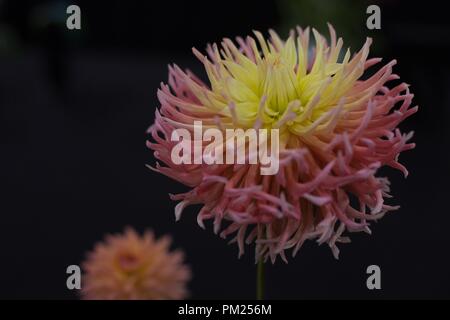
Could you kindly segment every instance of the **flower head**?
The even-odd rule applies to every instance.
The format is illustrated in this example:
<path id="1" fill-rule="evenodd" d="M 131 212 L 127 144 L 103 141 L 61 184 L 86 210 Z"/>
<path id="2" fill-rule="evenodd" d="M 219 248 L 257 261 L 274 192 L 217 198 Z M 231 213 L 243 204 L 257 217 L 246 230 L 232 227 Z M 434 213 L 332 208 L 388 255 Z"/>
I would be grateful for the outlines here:
<path id="1" fill-rule="evenodd" d="M 84 299 L 128 300 L 183 299 L 187 296 L 186 284 L 190 277 L 190 269 L 183 262 L 183 255 L 181 251 L 169 252 L 170 238 L 166 236 L 158 240 L 154 236 L 152 232 L 148 231 L 142 236 L 138 235 L 133 229 L 127 228 L 124 234 L 107 236 L 105 242 L 97 244 L 84 263 L 83 268 L 85 272 L 83 276 L 82 295 Z"/>
<path id="2" fill-rule="evenodd" d="M 400 78 L 393 71 L 395 59 L 366 77 L 365 71 L 380 62 L 379 58 L 368 59 L 371 40 L 367 39 L 361 50 L 352 55 L 350 50 L 343 51 L 343 42 L 330 25 L 330 42 L 313 29 L 315 46 L 310 48 L 310 28 L 293 30 L 285 42 L 272 30 L 267 41 L 260 32 L 255 32 L 255 37 L 237 38 L 236 43 L 225 38 L 220 45 L 208 45 L 206 57 L 194 48 L 194 53 L 203 64 L 210 84 L 205 84 L 189 71 L 184 71 L 176 66 L 169 66 L 169 81 L 157 91 L 161 107 L 156 112 L 155 124 L 148 129 L 154 139 L 147 145 L 155 151 L 155 157 L 166 165 L 152 168 L 192 188 L 189 192 L 170 196 L 174 200 L 180 201 L 175 210 L 177 220 L 187 205 L 203 204 L 196 220 L 204 228 L 204 220 L 213 219 L 214 231 L 224 237 L 233 234 L 242 255 L 246 243 L 256 242 L 256 257 L 274 260 L 279 255 L 286 261 L 285 250 L 292 249 L 294 255 L 308 238 L 327 243 L 337 258 L 339 253 L 336 242 L 350 242 L 343 234 L 345 230 L 370 232 L 369 223 L 380 218 L 387 212 L 398 208 L 384 203 L 384 198 L 389 197 L 389 180 L 377 176 L 378 168 L 388 166 L 401 170 L 407 176 L 407 169 L 397 161 L 402 151 L 414 148 L 414 144 L 408 142 L 413 133 L 402 134 L 397 127 L 400 122 L 417 111 L 417 107 L 409 108 L 413 96 L 404 82 L 388 88 L 387 83 Z M 171 134 L 176 129 L 182 128 L 193 131 L 195 121 L 202 121 L 203 127 L 224 130 L 231 128 L 279 128 L 279 148 L 280 168 L 277 174 L 272 176 L 261 175 L 258 169 L 261 164 L 175 164 L 171 158 L 171 151 L 176 143 L 171 140 Z"/>

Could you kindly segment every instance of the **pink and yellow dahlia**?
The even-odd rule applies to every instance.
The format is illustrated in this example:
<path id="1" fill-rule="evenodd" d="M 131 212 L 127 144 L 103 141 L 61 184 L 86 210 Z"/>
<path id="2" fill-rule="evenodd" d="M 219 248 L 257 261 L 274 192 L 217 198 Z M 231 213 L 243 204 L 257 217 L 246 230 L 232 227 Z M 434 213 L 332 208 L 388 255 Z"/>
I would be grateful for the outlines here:
<path id="1" fill-rule="evenodd" d="M 182 251 L 169 252 L 171 239 L 167 236 L 157 240 L 152 232 L 148 231 L 142 236 L 136 233 L 133 229 L 127 228 L 124 234 L 120 234 L 108 236 L 105 241 L 96 245 L 93 251 L 89 253 L 87 259 L 83 265 L 84 274 L 81 293 L 83 298 L 89 300 L 139 300 L 182 299 L 187 296 L 186 285 L 191 276 L 190 268 L 183 263 L 183 255 Z"/>
<path id="2" fill-rule="evenodd" d="M 398 161 L 399 153 L 414 148 L 414 143 L 408 143 L 413 133 L 402 134 L 397 125 L 418 110 L 410 107 L 413 96 L 404 82 L 388 88 L 387 83 L 400 78 L 393 71 L 395 60 L 380 68 L 370 76 L 365 76 L 365 71 L 380 62 L 380 58 L 368 58 L 371 39 L 367 39 L 361 50 L 352 56 L 350 50 L 343 51 L 343 40 L 337 39 L 334 29 L 330 26 L 330 42 L 313 29 L 315 45 L 310 51 L 310 28 L 293 30 L 285 42 L 272 30 L 267 41 L 260 32 L 254 32 L 255 37 L 237 38 L 236 43 L 225 38 L 220 45 L 208 45 L 206 56 L 194 49 L 194 53 L 203 64 L 210 84 L 203 82 L 189 71 L 184 71 L 177 66 L 169 66 L 169 81 L 158 90 L 158 97 L 161 107 L 156 112 L 155 122 L 149 129 L 153 141 L 147 142 L 156 158 L 165 164 L 152 169 L 189 186 L 192 190 L 170 197 L 179 202 L 174 211 L 178 220 L 184 208 L 192 204 L 203 205 L 196 219 L 202 228 L 205 220 L 212 219 L 215 232 L 224 237 L 234 234 L 232 241 L 238 244 L 240 256 L 244 251 L 245 244 L 256 243 L 256 257 L 274 260 L 279 255 L 286 261 L 285 250 L 292 248 L 294 256 L 306 239 L 315 239 L 319 243 L 327 243 L 337 259 L 339 252 L 336 243 L 350 241 L 343 232 L 365 231 L 370 234 L 369 223 L 380 218 L 387 212 L 398 208 L 384 203 L 389 194 L 389 182 L 387 178 L 377 176 L 378 168 L 388 166 L 401 170 L 405 176 L 409 173 Z M 171 151 L 176 143 L 170 139 L 174 129 L 184 128 L 193 132 L 194 121 L 201 121 L 204 128 L 217 128 L 223 131 L 230 128 L 279 128 L 280 168 L 276 175 L 260 175 L 259 164 L 175 164 L 171 158 Z"/>

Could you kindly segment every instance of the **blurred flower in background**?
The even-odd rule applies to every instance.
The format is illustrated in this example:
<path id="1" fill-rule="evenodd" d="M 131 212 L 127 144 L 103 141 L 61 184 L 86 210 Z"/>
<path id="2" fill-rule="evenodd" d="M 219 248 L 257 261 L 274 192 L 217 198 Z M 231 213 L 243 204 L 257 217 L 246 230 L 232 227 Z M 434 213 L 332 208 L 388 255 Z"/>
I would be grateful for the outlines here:
<path id="1" fill-rule="evenodd" d="M 82 298 L 89 300 L 128 300 L 181 299 L 186 298 L 188 293 L 186 286 L 191 277 L 191 272 L 189 267 L 183 263 L 183 254 L 180 250 L 169 252 L 171 240 L 168 236 L 156 239 L 152 231 L 147 231 L 141 236 L 131 228 L 127 228 L 123 234 L 110 235 L 106 237 L 105 241 L 97 244 L 92 252 L 88 254 L 87 260 L 83 263 Z"/>

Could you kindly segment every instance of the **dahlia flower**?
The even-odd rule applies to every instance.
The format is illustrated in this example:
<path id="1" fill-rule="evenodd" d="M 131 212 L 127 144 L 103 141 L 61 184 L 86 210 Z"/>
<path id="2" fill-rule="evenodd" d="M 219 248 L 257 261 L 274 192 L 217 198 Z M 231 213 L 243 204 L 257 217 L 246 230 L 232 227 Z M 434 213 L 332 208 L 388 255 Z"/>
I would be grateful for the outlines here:
<path id="1" fill-rule="evenodd" d="M 183 264 L 183 255 L 182 251 L 169 252 L 169 247 L 172 240 L 167 236 L 157 240 L 151 231 L 145 232 L 143 236 L 138 235 L 133 229 L 127 228 L 124 234 L 111 235 L 106 237 L 105 242 L 97 244 L 83 265 L 84 273 L 81 293 L 83 298 L 89 300 L 137 300 L 170 299 L 184 299 L 187 295 L 186 283 L 191 277 L 190 268 Z"/>
<path id="2" fill-rule="evenodd" d="M 278 255 L 286 262 L 286 250 L 291 249 L 294 256 L 306 240 L 316 240 L 319 244 L 327 243 L 337 259 L 339 254 L 337 244 L 351 241 L 344 233 L 362 231 L 370 233 L 369 224 L 398 207 L 386 204 L 390 189 L 388 179 L 377 175 L 378 169 L 386 165 L 399 170 L 407 177 L 408 171 L 398 161 L 399 153 L 414 148 L 414 143 L 408 143 L 413 133 L 402 134 L 397 125 L 418 110 L 410 107 L 413 96 L 404 82 L 388 87 L 387 83 L 400 78 L 393 73 L 394 59 L 367 77 L 366 70 L 381 62 L 380 58 L 368 58 L 371 41 L 369 37 L 360 50 L 352 55 L 349 49 L 344 52 L 342 38 L 337 39 L 334 29 L 329 25 L 330 41 L 313 29 L 314 43 L 310 51 L 310 28 L 293 30 L 285 42 L 272 30 L 267 41 L 260 32 L 254 31 L 254 37 L 236 38 L 236 43 L 226 37 L 220 45 L 208 45 L 205 56 L 194 48 L 193 52 L 204 65 L 209 83 L 205 83 L 189 71 L 184 71 L 176 65 L 170 66 L 168 84 L 162 84 L 157 94 L 161 106 L 156 111 L 155 122 L 149 129 L 152 139 L 146 143 L 154 152 L 155 158 L 165 164 L 150 168 L 192 188 L 188 192 L 171 196 L 172 200 L 181 201 L 174 207 L 177 221 L 187 205 L 202 204 L 197 216 L 198 224 L 204 228 L 204 220 L 212 220 L 215 232 L 225 238 L 232 235 L 231 242 L 237 243 L 240 256 L 244 251 L 245 245 L 255 243 L 256 258 L 274 261 Z M 204 128 L 216 128 L 222 131 L 231 128 L 279 128 L 279 172 L 274 175 L 262 175 L 259 170 L 260 164 L 175 164 L 171 157 L 171 151 L 177 143 L 171 140 L 173 130 L 181 128 L 194 131 L 194 121 L 201 121 Z"/>

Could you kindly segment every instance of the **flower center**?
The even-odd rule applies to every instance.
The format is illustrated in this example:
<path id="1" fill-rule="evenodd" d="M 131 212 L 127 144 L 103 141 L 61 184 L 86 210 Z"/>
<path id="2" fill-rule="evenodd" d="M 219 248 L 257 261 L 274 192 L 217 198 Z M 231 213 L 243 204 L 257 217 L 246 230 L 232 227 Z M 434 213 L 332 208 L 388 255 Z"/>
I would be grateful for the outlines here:
<path id="1" fill-rule="evenodd" d="M 254 94 L 259 97 L 265 97 L 265 104 L 259 115 L 263 117 L 263 121 L 267 127 L 284 128 L 288 127 L 294 124 L 293 120 L 299 117 L 302 113 L 304 109 L 304 104 L 308 101 L 302 95 L 295 70 L 295 63 L 284 57 L 282 53 L 275 53 L 264 57 L 257 66 L 257 70 L 259 85 L 258 91 Z"/>
<path id="2" fill-rule="evenodd" d="M 138 256 L 130 252 L 120 253 L 117 259 L 118 264 L 121 270 L 125 272 L 132 272 L 139 268 L 140 262 L 140 260 Z"/>

